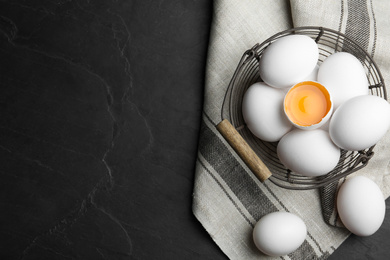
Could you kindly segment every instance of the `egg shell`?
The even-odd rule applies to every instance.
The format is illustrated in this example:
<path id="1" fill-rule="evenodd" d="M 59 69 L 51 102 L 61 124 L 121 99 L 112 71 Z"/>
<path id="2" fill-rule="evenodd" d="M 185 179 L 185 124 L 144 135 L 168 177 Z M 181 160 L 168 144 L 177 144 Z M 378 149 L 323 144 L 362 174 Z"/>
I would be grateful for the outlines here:
<path id="1" fill-rule="evenodd" d="M 328 90 L 321 84 L 315 81 L 304 81 L 295 85 L 289 89 L 289 91 L 285 94 L 284 103 L 284 111 L 286 116 L 292 124 L 294 126 L 300 129 L 305 130 L 311 130 L 316 129 L 321 127 L 327 123 L 331 117 L 333 112 L 333 102 Z M 317 88 L 322 89 L 324 94 L 324 97 L 326 97 L 330 104 L 329 110 L 327 112 L 321 120 L 321 121 L 311 125 L 308 125 L 304 126 L 294 122 L 289 116 L 289 112 L 286 111 L 289 109 L 288 104 L 287 106 L 286 101 L 288 99 L 288 95 L 290 95 L 292 90 L 302 85 L 308 85 L 317 86 Z M 309 97 L 306 93 L 305 99 L 306 98 L 305 100 L 310 100 L 310 95 Z M 319 100 L 314 100 L 317 101 Z M 318 107 L 313 107 L 316 108 Z"/>
<path id="2" fill-rule="evenodd" d="M 364 68 L 358 59 L 350 53 L 344 52 L 337 52 L 327 57 L 320 66 L 318 71 L 317 80 L 328 89 L 333 99 L 335 110 L 344 102 L 353 97 L 361 95 L 367 95 L 369 92 L 369 85 Z"/>
<path id="3" fill-rule="evenodd" d="M 283 106 L 284 92 L 280 90 L 269 86 L 262 82 L 258 82 L 250 86 L 243 97 L 242 110 L 243 116 L 249 130 L 257 137 L 265 141 L 274 142 L 280 140 L 280 138 L 292 129 L 292 125 L 286 117 L 283 110 Z"/>
<path id="4" fill-rule="evenodd" d="M 345 150 L 357 151 L 366 149 L 374 145 L 383 137 L 390 127 L 390 104 L 384 99 L 378 96 L 366 95 L 352 98 L 341 105 L 334 113 L 330 121 L 329 130 L 331 138 L 336 145 Z"/>
<path id="5" fill-rule="evenodd" d="M 284 136 L 278 143 L 277 150 L 278 157 L 285 167 L 298 174 L 311 177 L 324 175 L 334 169 L 338 162 L 340 157 L 340 150 L 331 140 L 328 133 L 322 129 L 318 129 L 306 131 L 305 130 L 295 129 Z"/>
<path id="6" fill-rule="evenodd" d="M 385 215 L 386 208 L 383 194 L 375 182 L 368 178 L 363 176 L 357 176 L 347 179 L 341 186 L 338 192 L 337 199 L 337 208 L 339 216 L 341 220 L 347 229 L 356 235 L 361 236 L 369 236 L 375 233 L 379 229 L 383 222 Z"/>
<path id="7" fill-rule="evenodd" d="M 296 250 L 305 240 L 307 233 L 307 229 L 305 223 L 297 216 L 288 212 L 273 212 L 262 217 L 256 224 L 253 231 L 253 239 L 257 248 L 264 253 L 271 256 L 281 256 L 286 255 Z"/>
<path id="8" fill-rule="evenodd" d="M 278 88 L 287 88 L 301 81 L 302 81 L 312 73 L 318 61 L 319 54 L 318 47 L 314 40 L 307 36 L 303 35 L 290 35 L 279 38 L 272 43 L 264 50 L 259 62 L 259 69 L 262 80 L 269 85 Z"/>

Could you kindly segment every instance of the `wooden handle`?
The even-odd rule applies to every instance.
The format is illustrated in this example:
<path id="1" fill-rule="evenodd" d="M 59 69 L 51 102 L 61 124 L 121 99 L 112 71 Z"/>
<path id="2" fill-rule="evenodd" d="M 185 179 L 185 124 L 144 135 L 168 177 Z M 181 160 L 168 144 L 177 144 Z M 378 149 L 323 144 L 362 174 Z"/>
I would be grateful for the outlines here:
<path id="1" fill-rule="evenodd" d="M 230 123 L 228 120 L 225 119 L 219 123 L 216 127 L 217 129 L 222 135 L 225 139 L 240 157 L 245 163 L 252 172 L 263 182 L 269 178 L 272 175 L 270 171 L 267 167 L 252 149 L 242 137 Z"/>

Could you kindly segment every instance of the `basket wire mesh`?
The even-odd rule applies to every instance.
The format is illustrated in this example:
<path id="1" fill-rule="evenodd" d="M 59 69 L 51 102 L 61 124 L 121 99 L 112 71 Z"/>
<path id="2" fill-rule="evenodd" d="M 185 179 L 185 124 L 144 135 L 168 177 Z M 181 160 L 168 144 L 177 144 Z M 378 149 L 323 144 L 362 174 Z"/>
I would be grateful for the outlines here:
<path id="1" fill-rule="evenodd" d="M 299 34 L 308 36 L 315 40 L 318 46 L 319 52 L 319 65 L 330 55 L 336 52 L 349 52 L 359 59 L 365 70 L 369 84 L 369 91 L 371 95 L 376 95 L 387 100 L 386 91 L 383 79 L 377 66 L 369 54 L 356 43 L 339 32 L 330 29 L 319 27 L 301 27 L 291 29 L 275 34 L 262 43 L 255 45 L 244 53 L 235 71 L 227 89 L 221 111 L 221 119 L 228 119 L 237 131 L 269 169 L 272 174 L 269 180 L 281 187 L 289 189 L 301 190 L 318 188 L 344 177 L 365 167 L 374 154 L 373 150 L 374 146 L 361 151 L 351 151 L 341 150 L 341 155 L 338 164 L 332 171 L 325 175 L 317 177 L 307 177 L 293 172 L 285 167 L 280 161 L 276 153 L 277 142 L 272 143 L 261 140 L 254 136 L 246 126 L 241 110 L 243 97 L 249 86 L 256 82 L 262 81 L 259 74 L 259 60 L 264 50 L 276 40 L 282 37 L 293 34 Z"/>

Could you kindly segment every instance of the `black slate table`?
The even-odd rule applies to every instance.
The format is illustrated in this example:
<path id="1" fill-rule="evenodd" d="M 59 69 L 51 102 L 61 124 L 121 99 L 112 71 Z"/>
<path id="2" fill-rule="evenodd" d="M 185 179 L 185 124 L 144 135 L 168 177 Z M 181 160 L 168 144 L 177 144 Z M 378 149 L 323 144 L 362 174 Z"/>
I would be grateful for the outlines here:
<path id="1" fill-rule="evenodd" d="M 141 0 L 119 1 L 67 1 L 43 1 L 1 0 L 0 5 L 0 74 L 1 82 L 0 108 L 1 242 L 0 259 L 227 259 L 192 214 L 191 207 L 198 134 L 202 109 L 205 66 L 212 11 L 212 0 L 162 1 Z M 390 259 L 387 246 L 390 242 L 390 222 L 388 216 L 380 231 L 368 238 L 351 237 L 332 255 L 332 259 Z"/>

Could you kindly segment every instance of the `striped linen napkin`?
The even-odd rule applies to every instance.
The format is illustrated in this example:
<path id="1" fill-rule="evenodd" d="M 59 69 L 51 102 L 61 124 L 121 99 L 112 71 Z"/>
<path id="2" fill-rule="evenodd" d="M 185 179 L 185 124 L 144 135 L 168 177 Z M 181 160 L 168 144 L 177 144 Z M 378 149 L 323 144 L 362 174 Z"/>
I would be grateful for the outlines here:
<path id="1" fill-rule="evenodd" d="M 273 257 L 266 257 L 258 251 L 252 240 L 252 231 L 255 224 L 265 214 L 277 211 L 287 211 L 295 214 L 303 219 L 309 231 L 305 241 L 299 249 L 282 259 L 326 259 L 350 234 L 348 230 L 338 227 L 333 201 L 334 193 L 337 188 L 337 183 L 320 190 L 297 191 L 280 188 L 268 181 L 261 183 L 248 169 L 215 128 L 221 120 L 220 116 L 223 100 L 228 84 L 243 53 L 257 43 L 261 43 L 273 34 L 293 27 L 310 26 L 320 26 L 339 31 L 356 41 L 373 57 L 380 69 L 385 82 L 390 85 L 390 50 L 388 46 L 390 39 L 390 20 L 387 16 L 390 12 L 390 2 L 377 0 L 306 1 L 302 0 L 279 0 L 275 1 L 259 0 L 215 0 L 213 18 L 206 71 L 206 79 L 203 114 L 196 167 L 193 200 L 193 213 L 225 254 L 232 259 L 257 259 L 261 257 L 268 259 L 281 259 Z M 390 155 L 390 132 L 376 146 L 374 150 L 375 154 L 367 166 L 353 175 L 366 175 L 378 184 L 386 198 L 390 195 L 389 159 Z"/>

